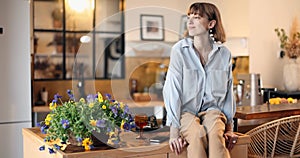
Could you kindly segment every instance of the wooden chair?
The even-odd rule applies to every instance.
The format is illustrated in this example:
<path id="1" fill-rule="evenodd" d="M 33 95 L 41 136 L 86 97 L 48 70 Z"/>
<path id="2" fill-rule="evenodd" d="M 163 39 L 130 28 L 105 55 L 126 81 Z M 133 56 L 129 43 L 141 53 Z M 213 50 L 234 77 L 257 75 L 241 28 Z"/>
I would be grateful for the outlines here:
<path id="1" fill-rule="evenodd" d="M 248 157 L 265 157 L 263 158 L 271 157 L 300 157 L 300 135 L 299 137 L 300 129 L 300 115 L 295 115 L 297 116 L 292 116 L 279 119 L 263 124 L 253 129 L 245 134 L 250 136 L 250 143 L 248 146 Z"/>

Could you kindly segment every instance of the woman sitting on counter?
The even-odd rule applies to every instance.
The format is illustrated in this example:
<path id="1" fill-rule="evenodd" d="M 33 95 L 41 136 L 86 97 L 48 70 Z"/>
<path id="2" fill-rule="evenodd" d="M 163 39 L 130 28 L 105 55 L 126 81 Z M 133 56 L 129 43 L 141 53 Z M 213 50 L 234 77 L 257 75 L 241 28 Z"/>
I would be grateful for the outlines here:
<path id="1" fill-rule="evenodd" d="M 217 158 L 226 157 L 230 157 L 229 151 L 237 141 L 238 136 L 233 133 L 233 117 L 235 113 L 236 105 L 233 93 L 231 54 L 229 50 L 220 43 L 225 42 L 225 35 L 219 11 L 214 4 L 207 3 L 194 3 L 189 7 L 187 24 L 188 32 L 190 37 L 182 39 L 173 46 L 170 59 L 170 63 L 163 91 L 164 100 L 167 111 L 167 125 L 170 126 L 170 149 L 179 155 L 187 144 L 187 153 L 189 158 L 194 157 L 212 157 Z M 227 149 L 225 141 L 227 141 Z"/>

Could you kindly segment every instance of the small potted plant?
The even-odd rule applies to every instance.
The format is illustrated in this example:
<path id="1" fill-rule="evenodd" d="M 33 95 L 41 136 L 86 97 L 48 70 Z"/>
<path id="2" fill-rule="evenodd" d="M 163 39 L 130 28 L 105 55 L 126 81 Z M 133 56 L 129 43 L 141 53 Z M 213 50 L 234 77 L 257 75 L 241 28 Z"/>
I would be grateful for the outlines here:
<path id="1" fill-rule="evenodd" d="M 113 100 L 109 94 L 105 95 L 105 99 L 100 93 L 93 95 L 92 94 L 88 95 L 86 99 L 82 98 L 76 102 L 74 96 L 70 90 L 68 90 L 69 100 L 65 102 L 62 102 L 61 96 L 57 94 L 54 96 L 54 100 L 50 103 L 49 107 L 51 111 L 47 116 L 45 120 L 41 122 L 41 131 L 46 134 L 45 141 L 49 148 L 49 153 L 55 153 L 55 150 L 64 150 L 68 144 L 83 146 L 85 150 L 91 150 L 96 139 L 92 139 L 94 134 L 107 135 L 109 139 L 107 141 L 96 136 L 99 139 L 105 143 L 118 143 L 119 139 L 117 136 L 120 131 L 128 131 L 135 127 L 134 121 L 126 104 Z M 44 150 L 46 146 L 42 146 L 39 150 Z"/>

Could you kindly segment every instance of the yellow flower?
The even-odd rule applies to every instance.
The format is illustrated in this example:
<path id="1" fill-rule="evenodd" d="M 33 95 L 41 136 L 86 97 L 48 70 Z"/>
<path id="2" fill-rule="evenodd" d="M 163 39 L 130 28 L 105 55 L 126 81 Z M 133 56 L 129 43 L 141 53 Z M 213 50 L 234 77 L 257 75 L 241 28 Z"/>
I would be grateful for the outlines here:
<path id="1" fill-rule="evenodd" d="M 103 102 L 103 97 L 99 91 L 98 93 L 98 100 L 99 102 Z"/>
<path id="2" fill-rule="evenodd" d="M 108 139 L 107 144 L 109 145 L 113 145 L 114 144 L 112 140 L 113 139 Z"/>
<path id="3" fill-rule="evenodd" d="M 98 121 L 95 120 L 90 120 L 90 124 L 93 126 L 96 126 L 96 122 Z"/>
<path id="4" fill-rule="evenodd" d="M 89 145 L 88 145 L 84 146 L 84 147 L 86 151 L 90 151 L 90 149 L 91 149 Z"/>
<path id="5" fill-rule="evenodd" d="M 92 143 L 90 139 L 91 138 L 85 138 L 82 142 L 83 147 L 85 145 L 92 145 Z"/>
<path id="6" fill-rule="evenodd" d="M 54 110 L 57 106 L 56 102 L 52 103 L 52 101 L 49 105 L 49 109 L 52 110 Z"/>
<path id="7" fill-rule="evenodd" d="M 125 129 L 123 127 L 125 123 L 125 120 L 122 120 L 121 124 L 120 128 L 121 126 L 121 130 Z"/>
<path id="8" fill-rule="evenodd" d="M 124 109 L 122 108 L 124 108 L 124 103 L 122 102 L 120 102 L 120 108 Z"/>
<path id="9" fill-rule="evenodd" d="M 82 142 L 82 146 L 84 146 L 85 150 L 90 150 L 90 145 L 92 145 L 92 140 L 91 142 L 90 138 L 85 138 Z"/>
<path id="10" fill-rule="evenodd" d="M 45 119 L 45 123 L 46 125 L 50 125 L 50 121 L 52 120 L 52 115 L 50 114 L 48 114 Z"/>
<path id="11" fill-rule="evenodd" d="M 106 110 L 104 109 L 106 109 L 106 105 L 102 105 L 102 109 Z"/>
<path id="12" fill-rule="evenodd" d="M 83 103 L 85 103 L 85 99 L 84 98 L 80 98 L 80 100 L 79 101 Z"/>
<path id="13" fill-rule="evenodd" d="M 89 103 L 89 107 L 92 108 L 94 107 L 94 103 L 90 102 L 92 103 Z"/>
<path id="14" fill-rule="evenodd" d="M 116 133 L 114 131 L 110 131 L 109 133 L 109 137 L 111 137 Z"/>

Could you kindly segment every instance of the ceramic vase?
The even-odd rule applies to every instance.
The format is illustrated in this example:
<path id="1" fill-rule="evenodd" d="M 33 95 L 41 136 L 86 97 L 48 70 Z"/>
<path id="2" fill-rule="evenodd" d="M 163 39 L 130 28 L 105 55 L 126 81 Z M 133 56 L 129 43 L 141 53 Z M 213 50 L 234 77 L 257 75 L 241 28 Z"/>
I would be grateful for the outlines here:
<path id="1" fill-rule="evenodd" d="M 299 88 L 300 83 L 299 80 L 299 72 L 300 74 L 299 64 L 297 63 L 297 59 L 291 58 L 292 59 L 288 59 L 288 60 L 285 64 L 283 68 L 283 78 L 284 86 L 287 91 L 297 91 Z"/>

